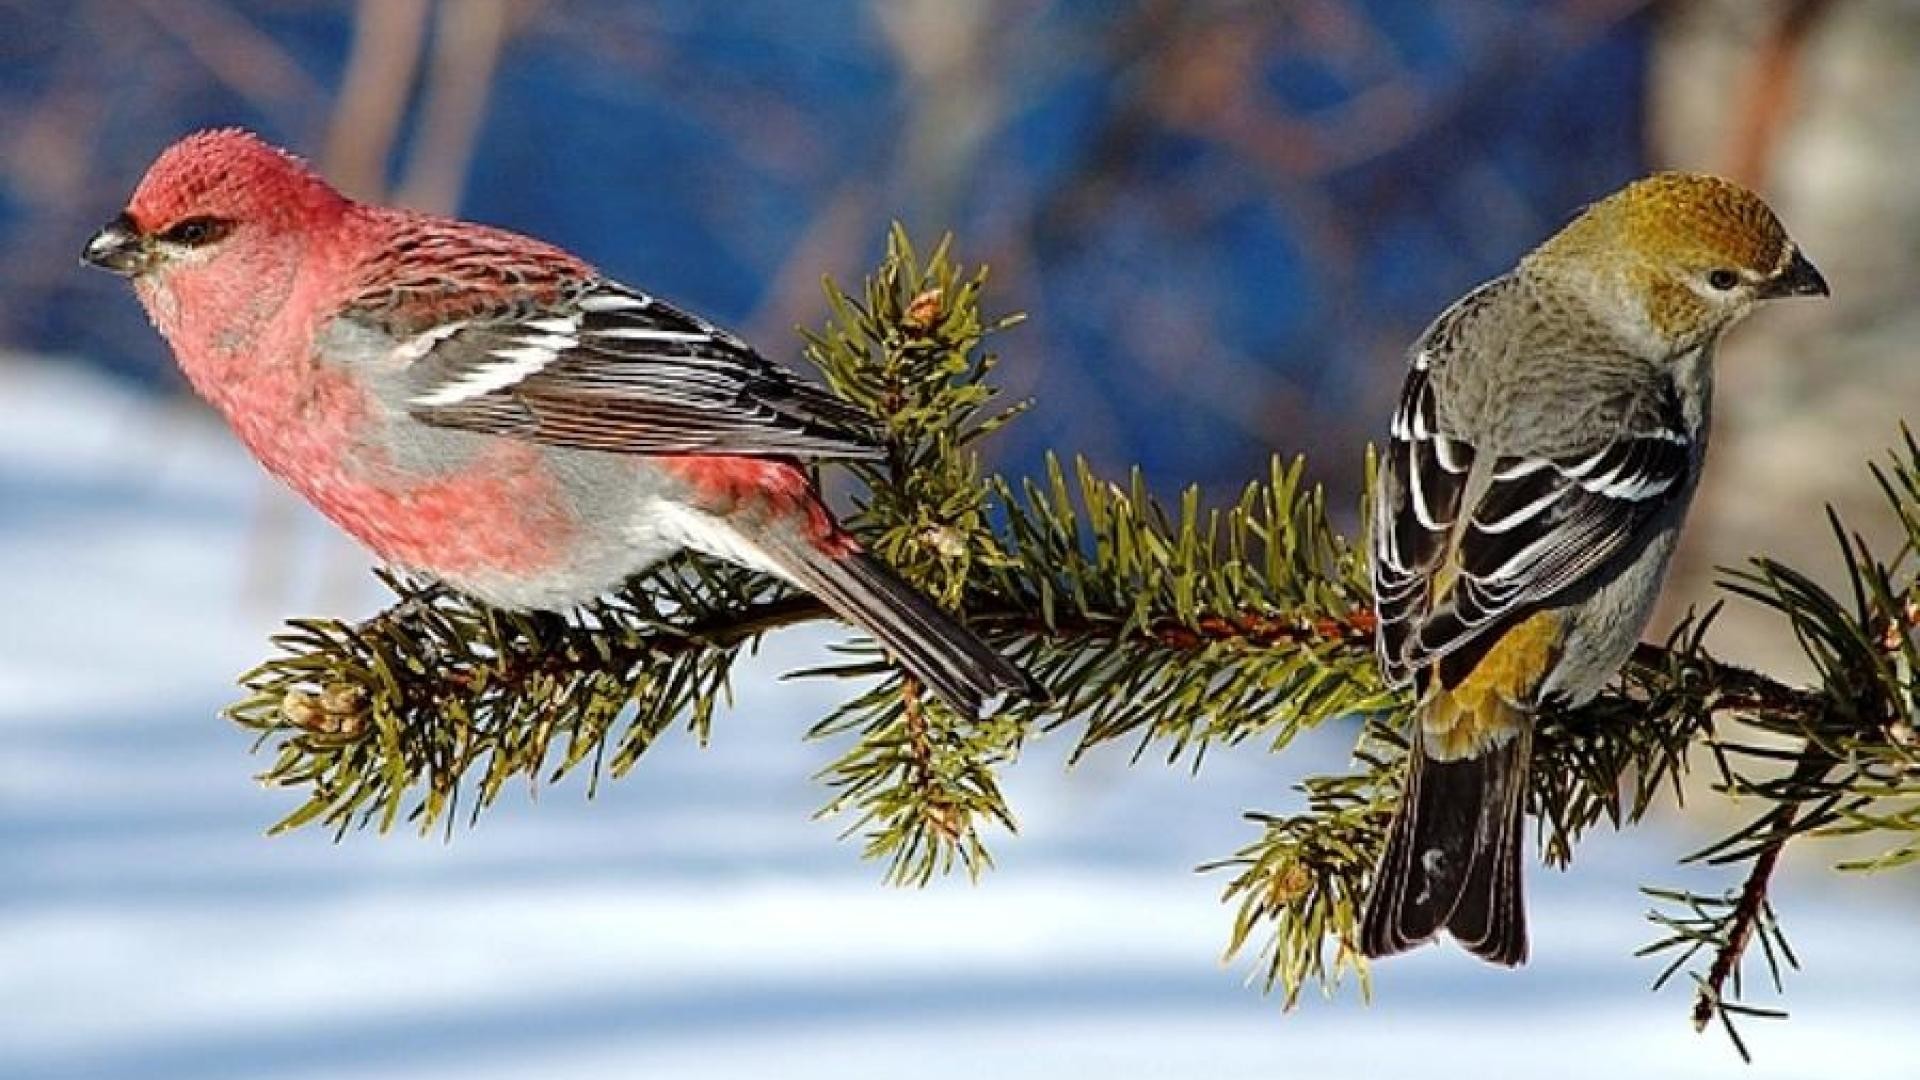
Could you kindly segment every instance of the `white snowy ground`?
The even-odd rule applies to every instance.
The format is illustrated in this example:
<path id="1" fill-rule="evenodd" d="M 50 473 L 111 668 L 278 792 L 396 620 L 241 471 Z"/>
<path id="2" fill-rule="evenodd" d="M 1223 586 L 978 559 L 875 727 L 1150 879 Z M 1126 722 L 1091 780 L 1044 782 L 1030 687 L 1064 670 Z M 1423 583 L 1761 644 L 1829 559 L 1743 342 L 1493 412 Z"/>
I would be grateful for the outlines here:
<path id="1" fill-rule="evenodd" d="M 1242 808 L 1281 808 L 1303 758 L 1337 761 L 1336 746 L 1280 761 L 1256 751 L 1216 755 L 1201 777 L 1109 756 L 1068 774 L 1062 740 L 1040 741 L 1013 775 L 1023 835 L 998 842 L 999 870 L 980 883 L 894 891 L 812 812 L 823 793 L 809 778 L 831 751 L 799 740 L 829 687 L 775 684 L 766 673 L 815 657 L 819 634 L 779 638 L 704 751 L 676 737 L 589 803 L 578 781 L 529 799 L 516 793 L 449 844 L 408 834 L 265 838 L 262 830 L 292 803 L 254 783 L 248 736 L 215 715 L 284 613 L 359 613 L 377 601 L 370 587 L 339 587 L 343 548 L 303 512 L 263 569 L 284 579 L 265 589 L 241 584 L 266 485 L 215 424 L 122 394 L 72 367 L 0 365 L 0 1078 L 186 1078 L 833 1077 L 1321 1077 L 1920 1076 L 1920 1042 L 1910 1017 L 1920 946 L 1912 883 L 1842 881 L 1801 863 L 1777 900 L 1808 971 L 1789 982 L 1790 1021 L 1747 1025 L 1758 1064 L 1742 1068 L 1720 1034 L 1693 1035 L 1683 992 L 1647 993 L 1653 967 L 1628 955 L 1650 935 L 1636 883 L 1678 879 L 1669 863 L 1690 837 L 1653 828 L 1589 843 L 1571 874 L 1533 873 L 1534 963 L 1515 974 L 1437 948 L 1381 967 L 1374 1006 L 1314 999 L 1287 1016 L 1216 959 L 1228 924 L 1217 878 L 1190 870 L 1247 839 Z"/>

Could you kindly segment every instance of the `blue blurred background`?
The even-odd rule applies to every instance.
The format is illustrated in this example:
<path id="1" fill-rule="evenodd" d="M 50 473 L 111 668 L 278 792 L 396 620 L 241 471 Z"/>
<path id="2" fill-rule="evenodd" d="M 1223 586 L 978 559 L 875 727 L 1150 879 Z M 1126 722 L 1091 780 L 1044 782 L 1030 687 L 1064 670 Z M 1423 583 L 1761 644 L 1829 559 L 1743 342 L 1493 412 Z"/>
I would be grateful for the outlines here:
<path id="1" fill-rule="evenodd" d="M 1502 268 L 1578 206 L 1642 171 L 1652 13 L 1644 4 L 1492 0 L 1275 3 L 1091 2 L 776 2 L 343 3 L 89 0 L 0 6 L 17 177 L 0 206 L 0 233 L 15 253 L 0 279 L 0 338 L 85 355 L 137 379 L 174 384 L 163 349 L 113 279 L 71 272 L 75 238 L 110 215 L 157 151 L 187 129 L 241 123 L 308 155 L 353 191 L 515 227 L 579 251 L 611 272 L 747 330 L 769 353 L 793 355 L 792 326 L 819 320 L 819 277 L 854 278 L 873 262 L 890 218 L 927 241 L 952 230 L 965 256 L 996 268 L 998 304 L 1031 312 L 1030 327 L 1005 341 L 1009 381 L 1042 404 L 998 449 L 1009 469 L 1030 471 L 1045 447 L 1084 449 L 1110 467 L 1140 463 L 1165 483 L 1236 484 L 1274 450 L 1316 447 L 1332 469 L 1358 447 L 1348 417 L 1381 412 L 1405 341 L 1453 296 Z"/>
<path id="2" fill-rule="evenodd" d="M 773 357 L 797 356 L 796 328 L 822 319 L 821 276 L 857 282 L 897 218 L 924 244 L 952 230 L 962 259 L 992 264 L 991 306 L 1032 316 L 998 341 L 1004 383 L 1038 405 L 991 446 L 996 468 L 1030 474 L 1050 448 L 1226 495 L 1276 454 L 1304 453 L 1344 507 L 1397 389 L 1405 344 L 1449 299 L 1506 266 L 1585 202 L 1654 167 L 1711 168 L 1763 189 L 1836 287 L 1833 303 L 1766 313 L 1725 351 L 1715 455 L 1669 606 L 1709 599 L 1712 566 L 1765 549 L 1829 577 L 1834 566 L 1805 507 L 1830 500 L 1876 536 L 1872 488 L 1861 467 L 1919 395 L 1920 9 L 1899 0 L 631 0 L 0 0 L 0 401 L 0 846 L 0 1077 L 972 1076 L 1625 1075 L 1813 1076 L 1845 1044 L 1851 1076 L 1907 1076 L 1918 1049 L 1897 1008 L 1910 986 L 1911 882 L 1836 878 L 1830 852 L 1801 852 L 1777 899 L 1811 972 L 1792 983 L 1793 1021 L 1753 1032 L 1758 1068 L 1683 1029 L 1684 992 L 1647 996 L 1639 883 L 1720 885 L 1670 864 L 1731 812 L 1700 798 L 1686 817 L 1591 843 L 1570 875 L 1536 874 L 1537 962 L 1513 976 L 1435 950 L 1380 969 L 1376 1007 L 1312 1002 L 1288 1017 L 1214 962 L 1228 926 L 1217 879 L 1187 873 L 1252 838 L 1238 810 L 1285 808 L 1291 779 L 1341 762 L 1340 734 L 1276 760 L 1251 747 L 1213 758 L 1198 779 L 1104 758 L 1066 773 L 1062 747 L 1040 740 L 1011 778 L 1024 832 L 997 845 L 1001 869 L 982 884 L 893 893 L 813 811 L 824 794 L 809 778 L 836 750 L 799 741 L 834 688 L 773 678 L 818 656 L 829 630 L 777 637 L 707 750 L 670 743 L 588 804 L 578 784 L 503 805 L 448 844 L 398 837 L 259 836 L 292 802 L 251 785 L 247 739 L 214 715 L 284 616 L 363 613 L 379 602 L 360 554 L 265 480 L 185 390 L 121 281 L 79 268 L 76 254 L 161 148 L 193 128 L 241 123 L 307 156 L 350 193 L 503 224 L 569 246 L 615 275 L 735 326 Z M 1734 610 L 1719 626 L 1722 652 L 1791 676 L 1799 656 L 1780 629 Z"/>

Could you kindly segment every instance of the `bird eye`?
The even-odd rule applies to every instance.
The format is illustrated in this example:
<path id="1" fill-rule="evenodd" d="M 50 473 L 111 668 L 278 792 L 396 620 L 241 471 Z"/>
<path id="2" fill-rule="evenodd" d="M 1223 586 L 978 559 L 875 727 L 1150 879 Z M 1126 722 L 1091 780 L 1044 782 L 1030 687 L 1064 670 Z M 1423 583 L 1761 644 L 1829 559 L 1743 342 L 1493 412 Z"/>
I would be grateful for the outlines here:
<path id="1" fill-rule="evenodd" d="M 1735 271 L 1723 268 L 1714 270 L 1708 275 L 1708 283 L 1712 288 L 1722 291 L 1732 290 L 1739 282 L 1741 278 Z"/>
<path id="2" fill-rule="evenodd" d="M 221 239 L 231 230 L 231 222 L 220 218 L 204 216 L 185 219 L 161 233 L 160 239 L 165 242 L 185 247 L 199 247 Z"/>

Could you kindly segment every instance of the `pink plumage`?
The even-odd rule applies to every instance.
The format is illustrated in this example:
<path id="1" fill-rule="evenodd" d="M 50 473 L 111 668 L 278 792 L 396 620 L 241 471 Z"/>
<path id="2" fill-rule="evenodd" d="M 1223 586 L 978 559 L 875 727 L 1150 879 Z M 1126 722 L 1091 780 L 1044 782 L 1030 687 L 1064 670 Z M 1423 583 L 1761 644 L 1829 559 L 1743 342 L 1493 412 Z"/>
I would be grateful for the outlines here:
<path id="1" fill-rule="evenodd" d="M 876 637 L 907 669 L 958 710 L 976 716 L 1003 695 L 1036 692 L 1025 675 L 870 556 L 831 518 L 802 462 L 879 454 L 865 417 L 708 322 L 608 278 L 565 250 L 501 229 L 350 201 L 295 157 L 238 129 L 189 135 L 156 159 L 123 213 L 88 245 L 87 260 L 128 276 L 191 384 L 222 413 L 259 461 L 381 557 L 504 607 L 562 609 L 593 599 L 677 550 L 692 549 L 788 579 Z"/>

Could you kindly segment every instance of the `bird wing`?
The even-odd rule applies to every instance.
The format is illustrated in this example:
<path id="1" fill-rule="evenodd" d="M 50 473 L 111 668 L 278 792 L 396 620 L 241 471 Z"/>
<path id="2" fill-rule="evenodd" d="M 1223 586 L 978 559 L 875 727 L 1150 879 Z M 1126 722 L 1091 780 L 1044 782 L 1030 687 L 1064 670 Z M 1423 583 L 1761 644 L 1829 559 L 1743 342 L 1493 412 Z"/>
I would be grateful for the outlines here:
<path id="1" fill-rule="evenodd" d="M 402 370 L 403 400 L 410 414 L 422 423 L 518 438 L 555 446 L 641 454 L 712 454 L 867 459 L 883 456 L 870 417 L 766 358 L 729 332 L 658 299 L 606 279 L 563 252 L 504 231 L 411 217 L 365 274 L 359 291 L 345 306 L 343 316 L 399 342 L 390 355 Z"/>
<path id="2" fill-rule="evenodd" d="M 1688 487 L 1698 456 L 1671 388 L 1648 417 L 1607 441 L 1574 453 L 1504 455 L 1481 466 L 1485 480 L 1469 485 L 1478 453 L 1466 439 L 1441 429 L 1435 404 L 1430 357 L 1424 352 L 1414 358 L 1377 480 L 1373 514 L 1372 567 L 1379 625 L 1377 642 L 1385 674 L 1395 684 L 1406 682 L 1419 670 L 1438 663 L 1442 687 L 1457 685 L 1508 629 L 1582 584 L 1593 572 L 1646 536 L 1650 522 Z M 1471 487 L 1479 490 L 1470 506 L 1464 505 Z"/>

